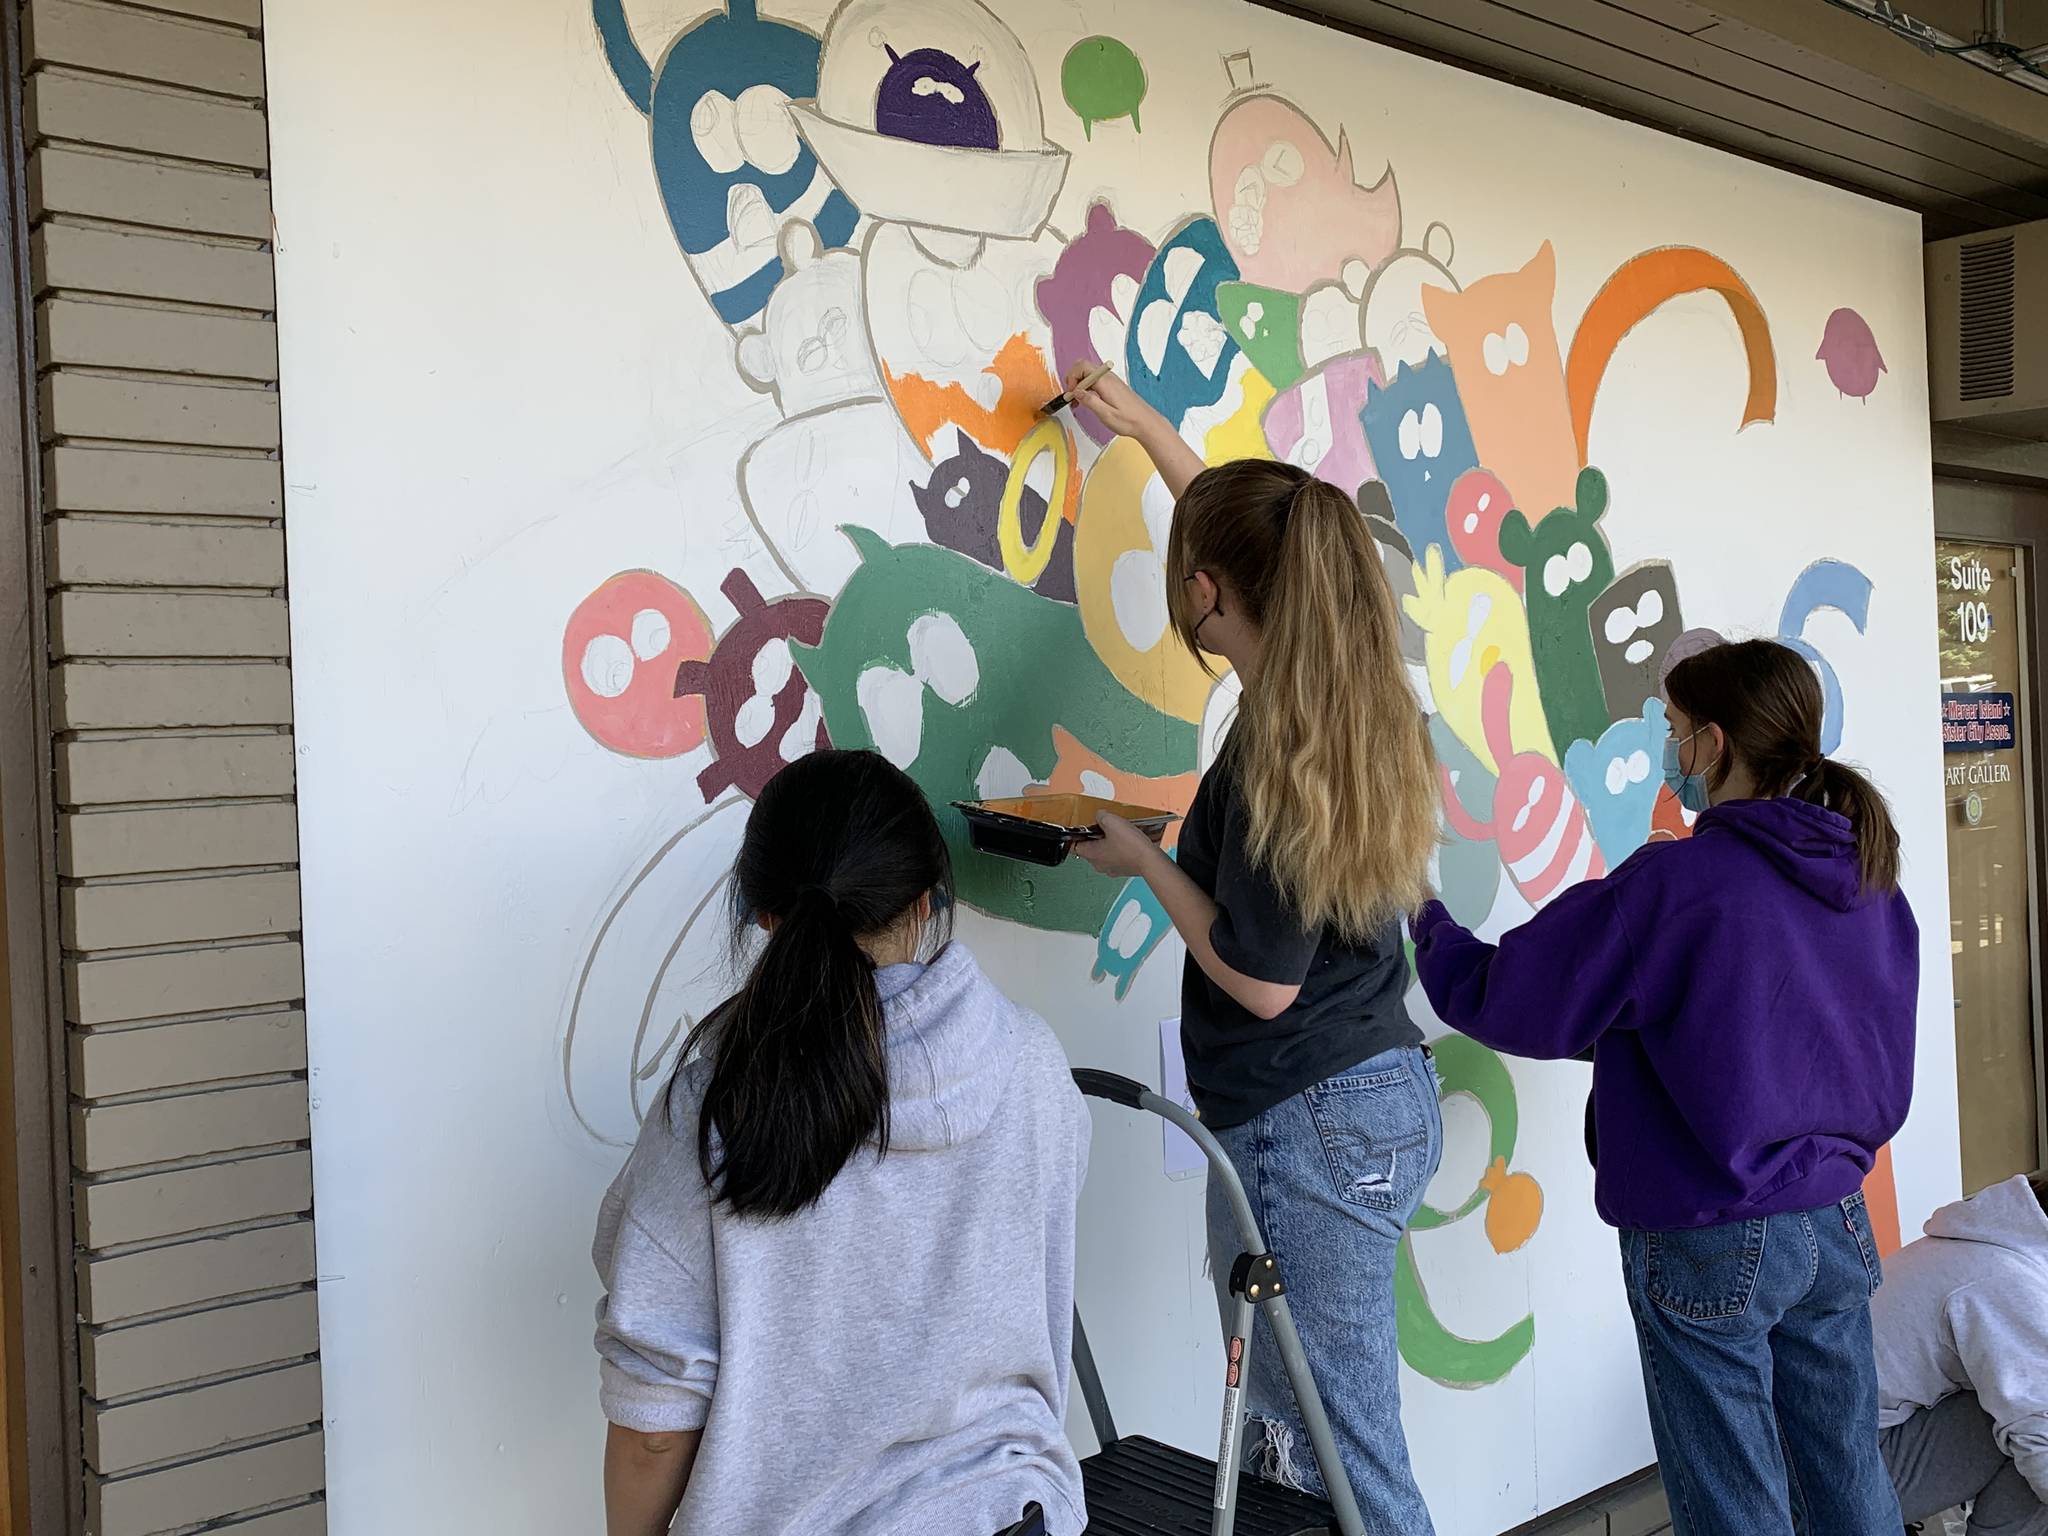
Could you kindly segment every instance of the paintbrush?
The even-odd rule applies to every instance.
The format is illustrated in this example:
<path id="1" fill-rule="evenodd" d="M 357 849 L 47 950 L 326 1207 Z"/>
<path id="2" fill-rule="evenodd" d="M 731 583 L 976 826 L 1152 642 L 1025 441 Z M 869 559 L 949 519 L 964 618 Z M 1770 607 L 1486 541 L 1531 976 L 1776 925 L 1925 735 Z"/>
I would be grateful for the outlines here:
<path id="1" fill-rule="evenodd" d="M 1039 407 L 1042 415 L 1052 415 L 1071 405 L 1076 392 L 1091 388 L 1112 371 L 1112 364 L 1105 362 L 1091 372 L 1077 384 Z"/>

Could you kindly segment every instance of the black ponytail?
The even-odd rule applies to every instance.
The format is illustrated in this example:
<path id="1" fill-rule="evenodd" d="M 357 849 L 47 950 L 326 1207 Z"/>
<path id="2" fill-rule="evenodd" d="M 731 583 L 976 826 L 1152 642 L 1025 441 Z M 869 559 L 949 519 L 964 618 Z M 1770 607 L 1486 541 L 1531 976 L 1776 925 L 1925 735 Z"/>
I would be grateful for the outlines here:
<path id="1" fill-rule="evenodd" d="M 1799 653 L 1775 641 L 1759 639 L 1718 645 L 1691 655 L 1672 668 L 1664 682 L 1665 697 L 1696 727 L 1718 724 L 1728 741 L 1728 751 L 1709 775 L 1713 787 L 1724 783 L 1736 760 L 1749 770 L 1758 798 L 1793 797 L 1824 806 L 1850 821 L 1857 842 L 1860 884 L 1864 892 L 1890 894 L 1898 885 L 1899 837 L 1884 796 L 1865 774 L 1820 753 L 1825 699 L 1813 668 Z"/>
<path id="2" fill-rule="evenodd" d="M 769 935 L 738 994 L 691 1032 L 682 1059 L 702 1052 L 712 1065 L 699 1120 L 699 1162 L 707 1183 L 735 1213 L 772 1219 L 793 1215 L 818 1199 L 848 1161 L 872 1140 L 879 1156 L 887 1152 L 889 1092 L 883 1013 L 866 942 L 908 930 L 924 897 L 950 912 L 951 872 L 943 837 L 922 793 L 905 774 L 874 753 L 823 751 L 785 767 L 765 788 L 750 815 L 732 880 L 735 945 L 744 946 L 762 925 Z"/>

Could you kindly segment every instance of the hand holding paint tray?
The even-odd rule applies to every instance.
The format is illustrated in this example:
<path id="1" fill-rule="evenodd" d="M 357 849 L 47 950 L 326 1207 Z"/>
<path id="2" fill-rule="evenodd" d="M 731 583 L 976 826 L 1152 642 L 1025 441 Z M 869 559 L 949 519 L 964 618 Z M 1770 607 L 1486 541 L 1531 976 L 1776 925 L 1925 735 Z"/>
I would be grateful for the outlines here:
<path id="1" fill-rule="evenodd" d="M 968 821 L 971 843 L 976 851 L 1048 867 L 1059 866 L 1078 843 L 1100 839 L 1103 834 L 1096 822 L 1102 814 L 1118 815 L 1157 844 L 1176 817 L 1172 812 L 1140 807 L 1085 794 L 1061 793 L 953 803 Z"/>

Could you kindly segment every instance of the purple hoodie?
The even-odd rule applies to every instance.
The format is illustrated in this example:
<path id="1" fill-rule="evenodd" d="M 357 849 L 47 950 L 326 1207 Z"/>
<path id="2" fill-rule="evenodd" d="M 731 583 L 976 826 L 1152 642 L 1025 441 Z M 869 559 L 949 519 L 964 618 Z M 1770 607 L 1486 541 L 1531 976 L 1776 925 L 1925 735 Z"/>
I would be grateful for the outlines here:
<path id="1" fill-rule="evenodd" d="M 1594 1070 L 1588 1141 L 1597 1144 L 1595 1206 L 1610 1226 L 1649 1230 L 1687 1229 L 1830 1205 L 1854 1192 L 1905 1119 L 1911 1096 L 1918 980 L 1918 929 L 1904 894 L 1861 898 L 1854 835 L 1845 817 L 1806 802 L 1782 799 L 1729 802 L 1702 814 L 1689 841 L 1646 845 L 1604 879 L 1577 884 L 1495 946 L 1478 940 L 1432 901 L 1414 919 L 1418 976 L 1443 1022 L 1496 1049 L 1526 1058 L 1567 1059 L 1591 1050 Z"/>

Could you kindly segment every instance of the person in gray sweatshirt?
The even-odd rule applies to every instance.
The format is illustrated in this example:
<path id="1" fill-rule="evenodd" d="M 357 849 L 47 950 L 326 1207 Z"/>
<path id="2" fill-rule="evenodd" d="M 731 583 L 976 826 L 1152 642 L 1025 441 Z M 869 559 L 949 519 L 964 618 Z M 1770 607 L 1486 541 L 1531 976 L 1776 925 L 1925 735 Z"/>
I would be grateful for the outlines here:
<path id="1" fill-rule="evenodd" d="M 1080 1472 L 1064 1431 L 1072 1324 L 1076 1200 L 1087 1162 L 1088 1120 L 1061 1047 L 1045 1023 L 1008 1001 L 944 930 L 952 899 L 948 852 L 928 805 L 911 779 L 873 753 L 823 752 L 798 760 L 768 784 L 751 813 L 733 878 L 736 937 L 762 929 L 767 938 L 739 993 L 702 1023 L 601 1207 L 593 1255 L 603 1282 L 596 1339 L 608 1436 L 604 1478 L 608 1535 L 989 1536 L 1017 1525 L 1052 1536 L 1079 1536 L 1086 1523 Z"/>
<path id="2" fill-rule="evenodd" d="M 1908 1522 L 1970 1503 L 1970 1536 L 2048 1536 L 2048 1181 L 2015 1177 L 1937 1211 L 1924 1226 L 1926 1235 L 1902 1249 L 1886 1266 L 1886 1284 L 1871 1303 L 1880 1395 L 1880 1445 Z"/>

